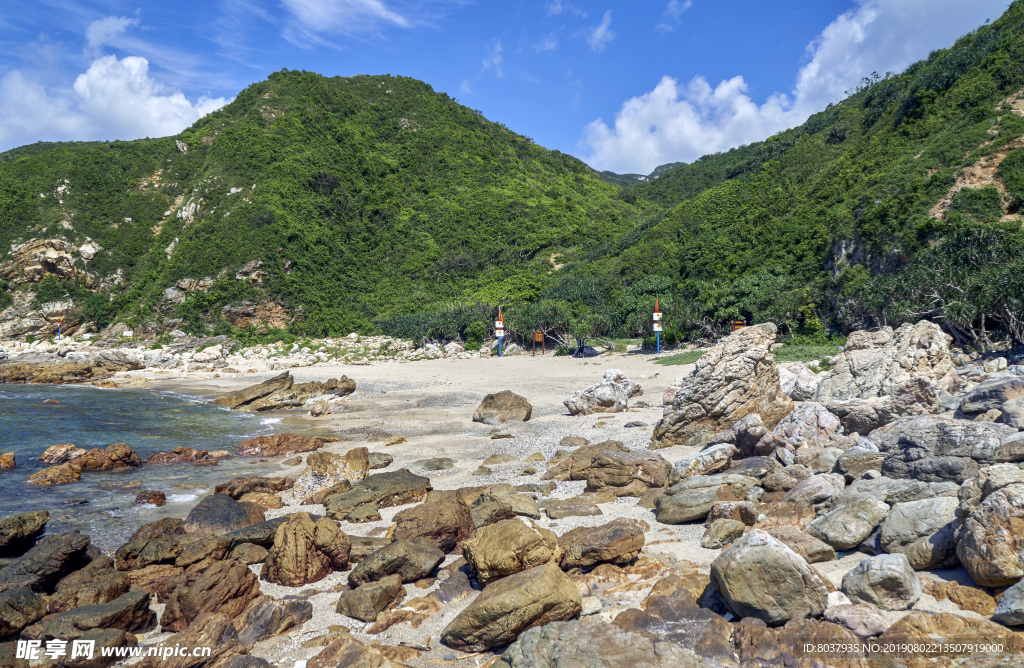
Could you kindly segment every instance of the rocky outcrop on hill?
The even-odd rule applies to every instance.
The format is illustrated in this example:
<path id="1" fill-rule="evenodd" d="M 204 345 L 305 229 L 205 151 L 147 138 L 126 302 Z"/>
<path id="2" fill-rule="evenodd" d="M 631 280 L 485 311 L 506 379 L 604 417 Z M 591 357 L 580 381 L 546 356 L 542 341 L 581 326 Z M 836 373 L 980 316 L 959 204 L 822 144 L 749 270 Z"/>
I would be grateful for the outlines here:
<path id="1" fill-rule="evenodd" d="M 727 430 L 742 418 L 754 413 L 759 414 L 765 426 L 770 429 L 793 410 L 793 402 L 782 391 L 771 348 L 775 341 L 776 329 L 775 324 L 768 323 L 737 330 L 709 350 L 697 361 L 695 369 L 675 395 L 671 409 L 667 409 L 654 430 L 652 448 L 675 445 L 703 445 L 714 435 Z"/>

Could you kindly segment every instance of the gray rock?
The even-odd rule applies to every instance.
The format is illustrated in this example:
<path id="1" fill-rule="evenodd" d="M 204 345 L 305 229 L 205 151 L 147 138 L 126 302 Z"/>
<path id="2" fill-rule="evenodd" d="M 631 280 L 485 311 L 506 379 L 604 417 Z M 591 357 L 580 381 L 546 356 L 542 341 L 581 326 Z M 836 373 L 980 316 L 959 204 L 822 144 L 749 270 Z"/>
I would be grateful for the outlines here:
<path id="1" fill-rule="evenodd" d="M 954 555 L 956 548 L 956 534 L 960 526 L 960 521 L 956 515 L 958 500 L 951 497 L 938 497 L 900 503 L 893 506 L 883 524 L 880 539 L 881 546 L 887 553 L 901 553 L 906 555 L 912 568 L 919 570 L 932 567 L 942 563 Z"/>
<path id="2" fill-rule="evenodd" d="M 882 476 L 875 478 L 870 478 L 865 476 L 856 480 L 833 499 L 833 505 L 848 505 L 860 499 L 877 500 L 883 501 L 891 506 L 897 503 L 948 495 L 955 496 L 958 488 L 955 484 L 946 482 L 938 483 L 930 483 L 913 480 L 897 479 Z"/>
<path id="3" fill-rule="evenodd" d="M 608 369 L 601 380 L 583 390 L 577 391 L 568 399 L 563 402 L 571 415 L 581 414 L 586 415 L 594 413 L 613 412 L 622 412 L 628 408 L 628 399 L 643 395 L 643 389 L 639 384 L 631 381 L 620 371 L 616 369 Z"/>
<path id="4" fill-rule="evenodd" d="M 1004 591 L 998 602 L 993 619 L 1003 624 L 1015 626 L 1024 624 L 1024 580 L 1020 580 L 1015 584 Z"/>
<path id="5" fill-rule="evenodd" d="M 1002 407 L 1006 402 L 1024 397 L 1024 379 L 1012 377 L 985 381 L 977 385 L 964 396 L 959 408 L 960 412 L 970 415 L 980 414 L 992 410 L 1002 410 Z"/>
<path id="6" fill-rule="evenodd" d="M 842 474 L 817 474 L 799 483 L 787 492 L 783 497 L 783 501 L 804 502 L 812 505 L 826 501 L 836 496 L 842 492 L 845 486 L 845 479 Z"/>
<path id="7" fill-rule="evenodd" d="M 658 499 L 656 505 L 656 517 L 658 521 L 667 524 L 678 524 L 689 521 L 705 518 L 715 504 L 720 501 L 739 501 L 745 499 L 747 491 L 757 485 L 757 479 L 748 476 L 725 474 L 710 476 L 692 476 L 668 488 L 663 496 Z"/>
<path id="8" fill-rule="evenodd" d="M 797 464 L 805 466 L 815 474 L 826 473 L 831 473 L 835 468 L 837 460 L 844 454 L 842 449 L 837 448 L 826 447 L 822 448 L 800 448 L 795 454 Z"/>
<path id="9" fill-rule="evenodd" d="M 842 626 L 850 630 L 859 637 L 866 638 L 880 635 L 888 629 L 889 624 L 875 606 L 863 603 L 831 606 L 824 611 L 823 616 L 826 620 Z"/>
<path id="10" fill-rule="evenodd" d="M 444 560 L 444 553 L 427 539 L 414 539 L 412 540 L 398 540 L 372 553 L 356 565 L 349 574 L 348 581 L 351 587 L 383 579 L 389 575 L 398 574 L 402 576 L 402 581 L 408 583 L 424 578 L 432 572 L 434 568 Z"/>
<path id="11" fill-rule="evenodd" d="M 733 542 L 737 539 L 743 536 L 746 525 L 741 521 L 724 518 L 719 518 L 708 525 L 701 540 L 701 547 L 708 549 L 719 549 Z"/>
<path id="12" fill-rule="evenodd" d="M 525 398 L 510 391 L 505 390 L 500 392 L 486 395 L 481 403 L 474 412 L 473 421 L 495 426 L 510 421 L 528 421 L 532 414 L 532 406 Z"/>
<path id="13" fill-rule="evenodd" d="M 782 419 L 775 428 L 773 433 L 784 438 L 794 446 L 798 446 L 805 442 L 828 438 L 839 430 L 841 425 L 839 418 L 832 414 L 823 404 L 810 401 L 805 401 L 795 405 L 794 411 Z"/>
<path id="14" fill-rule="evenodd" d="M 367 622 L 375 621 L 379 613 L 394 606 L 405 594 L 405 590 L 402 586 L 402 576 L 395 574 L 376 581 L 363 584 L 356 588 L 342 593 L 336 605 L 336 612 L 345 616 Z"/>
<path id="15" fill-rule="evenodd" d="M 905 554 L 896 553 L 864 558 L 857 567 L 847 573 L 842 579 L 842 591 L 854 602 L 870 603 L 884 610 L 905 610 L 911 608 L 922 595 L 921 585 Z"/>
<path id="16" fill-rule="evenodd" d="M 812 521 L 808 533 L 838 550 L 848 550 L 855 547 L 871 534 L 872 530 L 884 520 L 890 508 L 888 504 L 875 500 L 859 500 L 852 504 L 839 506 Z"/>
<path id="17" fill-rule="evenodd" d="M 727 547 L 711 564 L 711 580 L 731 611 L 741 617 L 756 617 L 769 624 L 777 624 L 793 618 L 817 617 L 827 606 L 828 589 L 826 584 L 802 557 L 766 532 L 754 529 Z"/>

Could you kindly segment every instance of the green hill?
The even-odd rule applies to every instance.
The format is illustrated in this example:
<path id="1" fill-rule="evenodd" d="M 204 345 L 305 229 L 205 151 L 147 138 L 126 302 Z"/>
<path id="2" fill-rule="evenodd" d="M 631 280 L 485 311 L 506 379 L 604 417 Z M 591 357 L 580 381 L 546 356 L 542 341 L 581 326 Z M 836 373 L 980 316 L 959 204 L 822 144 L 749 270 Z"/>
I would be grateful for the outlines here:
<path id="1" fill-rule="evenodd" d="M 0 249 L 37 239 L 60 238 L 78 247 L 90 239 L 103 248 L 88 260 L 72 253 L 77 279 L 60 281 L 50 274 L 42 283 L 25 282 L 21 265 L 0 273 L 9 290 L 33 290 L 47 302 L 67 293 L 85 308 L 84 317 L 102 324 L 116 318 L 138 325 L 179 319 L 194 329 L 217 323 L 224 306 L 246 302 L 287 310 L 292 326 L 313 334 L 373 329 L 393 315 L 420 311 L 444 301 L 499 303 L 534 298 L 559 255 L 615 238 L 632 227 L 639 208 L 616 197 L 619 189 L 602 181 L 593 170 L 571 156 L 544 149 L 415 80 L 385 75 L 330 79 L 308 72 L 280 72 L 240 93 L 236 100 L 176 137 L 125 142 L 37 144 L 0 154 Z"/>
<path id="2" fill-rule="evenodd" d="M 415 80 L 390 76 L 336 78 L 285 70 L 243 91 L 234 102 L 175 137 L 131 142 L 35 144 L 0 155 L 0 308 L 21 309 L 70 298 L 74 317 L 103 325 L 117 320 L 155 332 L 173 327 L 224 332 L 282 326 L 310 334 L 382 331 L 400 336 L 481 339 L 501 304 L 512 334 L 543 328 L 563 340 L 580 335 L 647 336 L 655 296 L 665 312 L 666 339 L 719 336 L 729 320 L 776 321 L 784 332 L 820 339 L 827 333 L 930 317 L 943 323 L 960 343 L 983 347 L 1001 337 L 1024 341 L 1024 3 L 1018 0 L 999 18 L 897 75 L 867 77 L 851 96 L 768 140 L 681 165 L 663 165 L 639 184 L 635 175 L 599 174 L 574 158 L 544 149 Z"/>

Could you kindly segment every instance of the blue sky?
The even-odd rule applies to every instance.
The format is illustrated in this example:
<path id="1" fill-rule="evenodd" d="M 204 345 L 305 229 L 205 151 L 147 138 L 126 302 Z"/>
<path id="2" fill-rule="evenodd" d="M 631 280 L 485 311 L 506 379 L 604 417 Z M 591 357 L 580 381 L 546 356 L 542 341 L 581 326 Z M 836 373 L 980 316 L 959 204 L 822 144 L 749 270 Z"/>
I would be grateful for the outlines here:
<path id="1" fill-rule="evenodd" d="M 41 140 L 126 139 L 174 134 L 232 98 L 239 90 L 281 68 L 313 70 L 329 76 L 389 73 L 419 78 L 546 147 L 577 155 L 598 169 L 645 173 L 665 162 L 692 161 L 701 155 L 756 141 L 801 122 L 872 72 L 898 71 L 1004 11 L 1009 0 L 773 0 L 618 2 L 414 0 L 221 0 L 162 2 L 118 0 L 5 0 L 0 7 L 0 150 Z"/>

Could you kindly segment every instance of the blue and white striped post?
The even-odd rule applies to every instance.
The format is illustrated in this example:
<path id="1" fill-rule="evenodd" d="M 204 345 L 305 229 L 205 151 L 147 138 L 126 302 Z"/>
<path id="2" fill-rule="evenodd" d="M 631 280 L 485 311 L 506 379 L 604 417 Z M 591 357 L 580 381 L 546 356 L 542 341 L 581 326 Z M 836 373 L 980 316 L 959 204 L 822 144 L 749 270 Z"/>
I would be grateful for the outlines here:
<path id="1" fill-rule="evenodd" d="M 661 318 L 662 314 L 658 309 L 658 301 L 656 298 L 656 303 L 655 310 L 653 314 L 653 328 L 656 334 L 657 349 L 657 353 L 660 357 L 660 333 L 662 329 Z"/>

